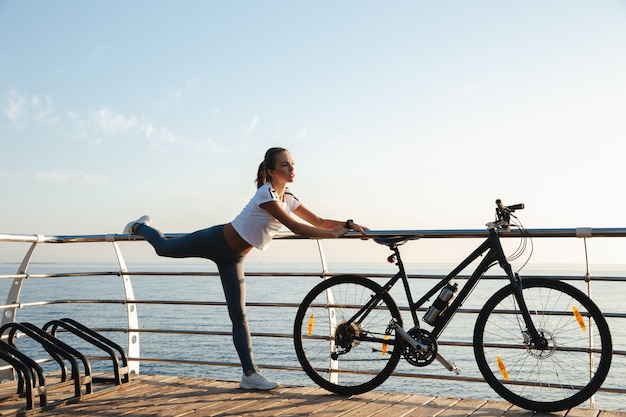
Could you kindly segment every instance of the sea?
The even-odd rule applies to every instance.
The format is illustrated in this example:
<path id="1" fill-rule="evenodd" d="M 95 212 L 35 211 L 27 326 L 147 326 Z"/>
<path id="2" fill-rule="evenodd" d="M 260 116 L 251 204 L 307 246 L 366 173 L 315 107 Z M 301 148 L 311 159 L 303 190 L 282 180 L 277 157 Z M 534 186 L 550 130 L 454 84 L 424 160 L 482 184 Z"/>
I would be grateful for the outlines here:
<path id="1" fill-rule="evenodd" d="M 167 358 L 192 362 L 188 365 L 146 361 L 141 363 L 139 373 L 173 375 L 238 381 L 241 375 L 236 354 L 229 335 L 230 327 L 219 278 L 215 276 L 172 276 L 159 274 L 170 272 L 216 272 L 212 263 L 189 261 L 168 263 L 135 263 L 127 266 L 131 272 L 148 271 L 160 275 L 131 275 L 135 300 L 155 302 L 136 304 L 141 329 L 161 329 L 217 332 L 221 335 L 140 333 L 141 358 Z M 128 324 L 121 276 L 101 274 L 106 271 L 116 271 L 120 267 L 111 263 L 64 263 L 46 262 L 31 264 L 27 271 L 32 276 L 24 281 L 19 300 L 22 306 L 16 313 L 16 322 L 28 322 L 40 326 L 52 320 L 68 317 L 96 329 L 123 329 Z M 273 303 L 299 303 L 313 286 L 320 282 L 320 265 L 312 263 L 283 262 L 245 264 L 249 274 L 246 279 L 248 308 L 247 313 L 253 339 L 253 349 L 256 362 L 268 377 L 289 385 L 315 386 L 304 372 L 272 369 L 271 365 L 299 367 L 291 337 L 296 307 L 268 307 Z M 395 372 L 413 375 L 429 375 L 425 378 L 392 377 L 376 389 L 381 391 L 491 400 L 499 400 L 499 396 L 484 382 L 468 382 L 443 379 L 453 375 L 437 362 L 422 368 L 414 367 L 402 360 Z M 590 295 L 603 312 L 622 316 L 608 318 L 615 351 L 626 352 L 626 319 L 624 298 L 626 283 L 615 280 L 597 281 L 592 277 Z M 442 345 L 438 351 L 461 369 L 463 377 L 480 378 L 471 347 Z M 440 339 L 452 342 L 471 342 L 474 316 L 470 314 L 457 314 Z M 394 268 L 383 264 L 346 263 L 334 265 L 333 273 L 388 274 L 395 272 Z M 504 285 L 504 281 L 493 279 L 481 281 L 463 308 L 480 308 L 491 294 Z M 527 275 L 581 276 L 581 265 L 542 265 L 522 271 Z M 626 380 L 626 355 L 614 355 L 611 370 L 604 387 L 623 388 Z M 626 411 L 626 394 L 598 393 L 594 399 L 596 409 Z M 447 264 L 416 264 L 406 266 L 409 274 L 446 274 L 451 268 Z M 8 275 L 15 274 L 19 263 L 0 263 L 0 294 L 8 294 L 13 281 Z M 626 277 L 626 265 L 594 266 L 594 277 Z M 411 287 L 415 297 L 434 284 L 430 278 L 411 279 Z M 120 332 L 105 332 L 106 336 L 123 346 L 127 346 L 127 335 Z M 408 305 L 400 284 L 391 292 L 400 307 Z M 205 361 L 233 364 L 229 366 L 206 366 L 193 361 Z M 79 275 L 41 278 L 37 274 L 65 274 L 70 271 Z M 589 290 L 585 282 L 570 282 L 585 292 Z M 197 301 L 205 305 L 183 306 L 179 301 Z M 25 341 L 21 340 L 25 349 L 38 349 Z M 279 275 L 287 272 L 308 274 L 304 276 Z M 263 276 L 267 272 L 278 272 L 277 276 Z M 174 301 L 169 304 L 156 303 L 163 300 Z M 405 321 L 409 318 L 406 310 L 403 314 Z M 275 334 L 281 337 L 267 337 L 266 334 Z M 45 364 L 54 370 L 55 363 Z"/>

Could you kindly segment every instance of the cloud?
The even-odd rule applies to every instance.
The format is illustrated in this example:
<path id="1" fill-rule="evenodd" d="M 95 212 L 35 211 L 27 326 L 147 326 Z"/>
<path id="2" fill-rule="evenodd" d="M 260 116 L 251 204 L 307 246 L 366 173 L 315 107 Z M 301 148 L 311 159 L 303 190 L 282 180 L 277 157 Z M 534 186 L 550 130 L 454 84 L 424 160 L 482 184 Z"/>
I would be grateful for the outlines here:
<path id="1" fill-rule="evenodd" d="M 470 84 L 465 87 L 464 92 L 466 94 L 471 94 L 477 91 L 478 90 L 478 86 L 474 84 Z"/>
<path id="2" fill-rule="evenodd" d="M 104 175 L 98 174 L 80 174 L 79 179 L 80 182 L 84 184 L 102 184 L 107 182 L 109 178 Z"/>
<path id="3" fill-rule="evenodd" d="M 196 150 L 204 152 L 208 152 L 216 154 L 228 155 L 230 151 L 228 147 L 223 146 L 218 142 L 212 138 L 209 138 L 204 140 L 196 142 L 194 146 Z"/>
<path id="4" fill-rule="evenodd" d="M 109 180 L 106 176 L 98 174 L 86 174 L 79 171 L 75 171 L 62 168 L 56 168 L 56 169 L 45 171 L 38 171 L 34 173 L 34 176 L 38 181 L 50 183 L 65 183 L 76 182 L 84 184 L 101 184 L 106 182 Z"/>
<path id="5" fill-rule="evenodd" d="M 162 143 L 166 144 L 179 143 L 191 143 L 191 141 L 181 136 L 174 134 L 171 130 L 166 127 L 158 126 L 157 123 L 151 120 L 141 120 L 136 116 L 130 116 L 105 108 L 91 112 L 90 119 L 97 127 L 100 131 L 109 136 L 126 135 L 140 135 L 154 143 Z"/>
<path id="6" fill-rule="evenodd" d="M 188 140 L 182 137 L 178 136 L 174 134 L 168 129 L 164 127 L 157 127 L 153 121 L 143 124 L 141 130 L 147 139 L 161 143 L 182 143 L 189 142 Z"/>
<path id="7" fill-rule="evenodd" d="M 27 100 L 25 96 L 14 90 L 10 90 L 8 94 L 7 105 L 4 111 L 5 115 L 14 123 L 18 123 L 23 116 L 26 110 L 26 104 Z"/>
<path id="8" fill-rule="evenodd" d="M 35 178 L 40 181 L 46 182 L 65 183 L 69 182 L 73 178 L 77 176 L 76 172 L 59 168 L 54 170 L 46 171 L 41 171 L 35 172 Z"/>
<path id="9" fill-rule="evenodd" d="M 176 88 L 170 87 L 168 95 L 168 100 L 173 101 L 175 105 L 179 104 L 184 96 L 190 92 L 197 83 L 196 77 L 190 79 L 181 87 Z"/>
<path id="10" fill-rule="evenodd" d="M 247 126 L 244 127 L 244 136 L 248 136 L 249 135 L 254 131 L 258 124 L 260 116 L 258 114 L 254 114 Z"/>
<path id="11" fill-rule="evenodd" d="M 137 129 L 138 123 L 138 119 L 133 116 L 127 116 L 106 108 L 105 108 L 91 112 L 90 118 L 104 133 L 114 135 L 127 133 Z"/>
<path id="12" fill-rule="evenodd" d="M 15 125 L 22 127 L 28 122 L 33 120 L 37 123 L 49 125 L 57 124 L 61 118 L 60 116 L 55 114 L 53 101 L 49 95 L 44 95 L 28 94 L 20 92 L 14 89 L 10 89 L 7 95 L 7 103 L 3 112 Z"/>
<path id="13" fill-rule="evenodd" d="M 40 122 L 44 122 L 56 124 L 60 117 L 53 117 L 53 106 L 52 99 L 46 95 L 43 99 L 37 96 L 33 97 L 32 101 L 34 106 L 38 110 L 36 113 L 36 120 Z"/>
<path id="14" fill-rule="evenodd" d="M 165 126 L 160 126 L 158 122 L 147 117 L 125 114 L 106 106 L 86 113 L 76 110 L 65 110 L 62 117 L 55 109 L 52 98 L 48 95 L 27 94 L 12 88 L 8 93 L 6 104 L 2 111 L 9 120 L 20 129 L 36 124 L 59 125 L 61 121 L 65 121 L 66 126 L 62 126 L 64 135 L 73 134 L 76 138 L 90 140 L 96 145 L 100 145 L 118 137 L 126 139 L 148 139 L 150 146 L 178 144 L 189 146 L 199 150 L 212 151 L 216 149 L 215 145 L 207 142 L 203 139 L 191 139 L 177 134 Z M 70 173 L 58 171 L 54 172 L 40 173 L 39 179 L 51 181 L 63 181 Z M 249 124 L 244 130 L 246 135 L 251 133 L 257 126 L 259 116 L 255 114 Z M 193 85 L 193 80 L 175 94 L 179 97 Z M 215 108 L 213 117 L 219 117 L 220 110 Z"/>

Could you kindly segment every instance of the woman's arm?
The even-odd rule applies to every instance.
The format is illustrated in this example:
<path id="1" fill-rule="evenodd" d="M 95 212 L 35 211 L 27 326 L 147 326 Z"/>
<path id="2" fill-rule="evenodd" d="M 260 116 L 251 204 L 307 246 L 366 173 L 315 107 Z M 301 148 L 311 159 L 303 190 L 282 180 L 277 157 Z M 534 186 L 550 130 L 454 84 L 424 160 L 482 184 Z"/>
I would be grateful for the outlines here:
<path id="1" fill-rule="evenodd" d="M 342 236 L 344 234 L 349 230 L 342 225 L 338 225 L 330 229 L 311 226 L 300 222 L 296 220 L 285 211 L 277 201 L 271 201 L 260 205 L 260 207 L 264 209 L 294 233 L 303 236 L 315 238 L 334 238 Z"/>
<path id="2" fill-rule="evenodd" d="M 294 233 L 300 235 L 315 238 L 334 238 L 342 236 L 351 229 L 346 227 L 346 222 L 322 219 L 306 208 L 302 204 L 293 212 L 299 217 L 311 224 L 310 225 L 297 221 L 285 211 L 277 201 L 272 201 L 259 205 Z M 365 228 L 355 223 L 351 223 L 352 228 L 359 231 L 365 235 Z"/>
<path id="3" fill-rule="evenodd" d="M 301 204 L 294 212 L 297 216 L 316 227 L 323 228 L 332 228 L 340 225 L 345 227 L 348 226 L 348 229 L 354 230 L 360 232 L 365 238 L 365 231 L 370 229 L 353 222 L 352 220 L 342 221 L 323 219 Z"/>

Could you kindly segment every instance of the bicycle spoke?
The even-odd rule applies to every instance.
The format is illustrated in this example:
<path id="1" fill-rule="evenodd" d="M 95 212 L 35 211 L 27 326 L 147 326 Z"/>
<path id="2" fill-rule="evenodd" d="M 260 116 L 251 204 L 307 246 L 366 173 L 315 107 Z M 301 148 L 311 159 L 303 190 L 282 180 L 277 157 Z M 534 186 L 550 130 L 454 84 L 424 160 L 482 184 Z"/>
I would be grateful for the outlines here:
<path id="1" fill-rule="evenodd" d="M 574 406 L 584 401 L 596 391 L 606 376 L 610 362 L 611 341 L 608 326 L 595 304 L 582 293 L 569 285 L 558 281 L 538 279 L 526 281 L 523 296 L 538 332 L 547 342 L 547 347 L 539 348 L 534 345 L 524 323 L 511 288 L 500 291 L 489 300 L 478 318 L 475 333 L 475 353 L 481 371 L 491 386 L 506 399 L 525 408 L 546 411 L 554 411 Z"/>
<path id="2" fill-rule="evenodd" d="M 399 319 L 399 313 L 396 306 L 388 296 L 384 297 L 364 315 L 359 316 L 354 322 L 350 321 L 360 309 L 370 301 L 373 295 L 380 287 L 376 284 L 361 277 L 346 276 L 334 278 L 313 289 L 302 303 L 297 315 L 294 333 L 297 353 L 303 368 L 314 381 L 325 388 L 338 393 L 351 394 L 367 391 L 382 383 L 394 369 L 399 359 L 400 349 L 395 349 L 395 333 L 390 325 L 393 319 Z"/>

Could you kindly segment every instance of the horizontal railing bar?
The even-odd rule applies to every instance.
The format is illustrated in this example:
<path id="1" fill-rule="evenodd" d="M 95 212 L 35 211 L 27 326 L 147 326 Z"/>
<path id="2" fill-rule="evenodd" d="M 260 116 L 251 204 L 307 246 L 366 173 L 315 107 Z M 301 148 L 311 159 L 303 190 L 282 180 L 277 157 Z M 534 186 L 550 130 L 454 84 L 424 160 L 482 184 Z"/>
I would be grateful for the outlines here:
<path id="1" fill-rule="evenodd" d="M 152 271 L 143 271 L 139 272 L 131 271 L 109 271 L 99 272 L 95 271 L 93 272 L 36 274 L 0 274 L 0 280 L 5 279 L 16 279 L 20 278 L 29 279 L 41 279 L 54 278 L 77 277 L 116 276 L 124 275 L 139 276 L 190 276 L 213 277 L 219 276 L 218 272 Z M 534 274 L 532 275 L 524 275 L 523 278 L 557 278 L 561 280 L 588 281 L 626 282 L 626 277 L 621 276 L 589 275 L 558 275 Z M 320 277 L 320 273 L 316 272 L 246 272 L 246 276 L 251 277 Z M 328 278 L 333 276 L 350 274 L 353 275 L 362 275 L 369 278 L 382 279 L 391 277 L 389 273 L 340 272 L 326 272 L 323 277 Z M 407 274 L 408 279 L 426 279 L 437 280 L 441 279 L 446 275 L 434 274 Z M 507 280 L 508 277 L 501 275 L 486 275 L 480 279 L 497 280 Z M 458 275 L 453 279 L 465 280 L 470 277 L 467 275 Z"/>
<path id="2" fill-rule="evenodd" d="M 136 333 L 153 334 L 186 335 L 219 336 L 224 336 L 231 337 L 232 333 L 229 331 L 193 330 L 174 329 L 157 329 L 141 328 L 131 330 Z M 294 335 L 290 334 L 278 333 L 251 332 L 251 337 L 277 338 L 282 339 L 292 339 Z M 472 342 L 454 341 L 441 340 L 436 341 L 439 346 L 449 346 L 470 348 L 474 346 Z M 121 333 L 127 333 L 129 329 L 119 328 L 94 328 L 93 330 L 98 332 Z M 626 350 L 613 350 L 613 354 L 619 356 L 626 356 Z"/>
<path id="3" fill-rule="evenodd" d="M 538 229 L 526 229 L 522 230 L 513 228 L 510 231 L 498 233 L 500 237 L 518 237 L 523 236 L 549 238 L 580 237 L 626 237 L 626 228 L 602 228 L 581 227 L 577 228 L 560 228 Z M 459 229 L 455 230 L 443 229 L 441 230 L 383 230 L 367 231 L 368 236 L 375 237 L 402 236 L 411 236 L 419 238 L 487 238 L 489 233 L 487 229 Z M 352 232 L 345 235 L 346 238 L 363 238 L 360 233 Z"/>
<path id="4" fill-rule="evenodd" d="M 143 237 L 136 235 L 117 234 L 99 235 L 34 235 L 12 234 L 0 234 L 0 242 L 49 243 L 74 243 L 97 242 L 117 242 L 143 240 Z M 574 228 L 527 229 L 523 231 L 514 228 L 507 232 L 501 232 L 500 237 L 520 237 L 520 236 L 561 238 L 568 237 L 626 237 L 626 228 L 603 228 L 580 227 Z M 405 229 L 397 230 L 373 230 L 366 232 L 369 237 L 403 236 L 421 238 L 482 238 L 488 236 L 488 231 L 484 229 L 458 229 L 454 230 L 444 229 L 439 230 Z M 288 232 L 281 232 L 273 239 L 311 239 Z M 362 234 L 355 232 L 350 232 L 340 238 L 362 238 Z M 164 235 L 169 238 L 181 237 L 186 234 L 176 233 Z"/>
<path id="5" fill-rule="evenodd" d="M 453 381 L 477 383 L 485 382 L 483 378 L 477 377 L 468 377 L 453 375 L 427 374 L 417 373 L 393 372 L 390 376 L 395 377 L 418 379 L 432 379 Z M 228 367 L 240 367 L 240 363 L 205 361 L 196 361 L 175 359 L 149 358 L 144 357 L 140 358 L 135 358 L 129 357 L 128 360 L 139 360 L 143 362 L 159 363 L 185 365 L 217 366 Z M 259 367 L 263 369 L 267 369 L 287 371 L 302 371 L 302 367 L 295 366 L 268 364 L 260 364 Z M 626 393 L 626 388 L 610 387 L 603 386 L 597 391 L 600 392 L 622 394 Z"/>
<path id="6" fill-rule="evenodd" d="M 13 308 L 22 308 L 62 304 L 118 304 L 122 305 L 127 304 L 124 300 L 86 299 L 66 299 L 62 300 L 51 300 L 0 305 L 0 309 Z M 133 300 L 129 302 L 133 304 L 154 305 L 176 305 L 205 307 L 228 306 L 224 301 L 204 301 L 182 300 Z M 264 307 L 287 308 L 296 308 L 300 307 L 300 303 L 262 302 L 247 302 L 246 307 Z M 482 310 L 479 308 L 460 308 L 457 312 L 465 314 L 477 314 Z M 603 315 L 608 318 L 626 318 L 626 313 L 603 312 Z M 408 306 L 397 306 L 402 311 L 409 311 Z M 427 308 L 421 308 L 416 311 L 425 311 Z"/>

